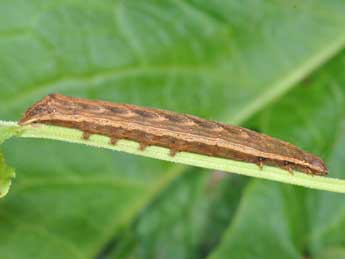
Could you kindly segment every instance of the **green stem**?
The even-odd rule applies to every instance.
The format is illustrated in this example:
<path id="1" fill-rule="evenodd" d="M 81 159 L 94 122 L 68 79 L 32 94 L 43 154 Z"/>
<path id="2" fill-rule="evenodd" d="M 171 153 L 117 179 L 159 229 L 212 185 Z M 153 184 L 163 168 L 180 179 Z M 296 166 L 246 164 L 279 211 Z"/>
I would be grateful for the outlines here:
<path id="1" fill-rule="evenodd" d="M 12 130 L 15 136 L 27 138 L 42 138 L 58 140 L 75 143 L 84 144 L 96 147 L 110 149 L 153 158 L 189 165 L 238 174 L 276 181 L 316 189 L 334 192 L 345 193 L 345 180 L 320 176 L 313 176 L 298 172 L 291 174 L 285 170 L 278 168 L 266 166 L 261 170 L 257 165 L 250 163 L 231 160 L 185 152 L 179 152 L 173 158 L 169 153 L 169 149 L 155 146 L 148 147 L 143 151 L 138 150 L 138 143 L 127 140 L 119 140 L 115 145 L 111 145 L 108 137 L 97 135 L 93 135 L 87 140 L 82 139 L 82 132 L 78 130 L 61 127 L 38 124 L 34 126 L 18 126 L 16 122 L 6 122 L 0 121 L 0 128 L 7 128 Z"/>

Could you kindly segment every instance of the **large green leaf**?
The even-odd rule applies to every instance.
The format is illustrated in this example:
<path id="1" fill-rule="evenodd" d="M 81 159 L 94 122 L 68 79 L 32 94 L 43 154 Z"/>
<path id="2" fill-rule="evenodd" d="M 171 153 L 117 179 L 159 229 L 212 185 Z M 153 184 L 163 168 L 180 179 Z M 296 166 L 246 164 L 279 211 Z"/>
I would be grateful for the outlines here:
<path id="1" fill-rule="evenodd" d="M 115 247 L 113 252 L 109 258 L 121 258 L 125 257 L 132 258 L 204 258 L 209 252 L 220 240 L 221 234 L 235 212 L 241 196 L 241 192 L 246 182 L 244 177 L 235 176 L 231 176 L 218 172 L 211 174 L 197 174 L 195 171 L 200 169 L 195 169 L 188 172 L 170 185 L 144 212 L 136 223 L 132 227 L 127 235 L 123 237 L 119 243 Z"/>
<path id="2" fill-rule="evenodd" d="M 0 2 L 0 118 L 15 120 L 19 118 L 27 106 L 48 93 L 55 92 L 84 97 L 139 104 L 195 114 L 208 118 L 241 123 L 267 104 L 276 100 L 313 70 L 338 53 L 345 43 L 345 4 L 341 1 L 195 1 L 178 0 L 172 1 L 83 1 L 5 0 Z M 290 231 L 290 225 L 281 210 L 285 205 L 285 200 L 275 194 L 281 192 L 278 184 L 266 189 L 263 183 L 251 183 L 242 199 L 233 222 L 232 216 L 239 198 L 216 186 L 214 192 L 219 194 L 219 208 L 212 207 L 212 197 L 207 199 L 201 190 L 208 184 L 208 176 L 179 177 L 187 168 L 168 163 L 75 145 L 50 141 L 17 139 L 8 141 L 4 146 L 5 158 L 16 168 L 17 176 L 13 190 L 0 204 L 0 256 L 6 258 L 85 258 L 125 255 L 159 256 L 156 247 L 164 240 L 168 240 L 169 233 L 155 227 L 147 228 L 158 216 L 157 225 L 163 208 L 169 208 L 166 225 L 170 226 L 175 219 L 182 221 L 175 225 L 184 232 L 176 235 L 177 241 L 165 244 L 164 252 L 171 258 L 176 247 L 181 257 L 198 256 L 209 254 L 222 234 L 223 228 L 210 229 L 211 219 L 202 217 L 194 222 L 193 215 L 204 212 L 208 215 L 218 215 L 217 208 L 230 214 L 218 224 L 224 227 L 229 221 L 241 230 L 240 216 L 251 203 L 250 198 L 261 199 L 256 193 L 257 188 L 267 190 L 265 197 L 275 196 L 271 206 L 277 209 L 277 214 L 272 215 L 272 227 L 277 221 L 281 223 L 279 232 L 253 229 L 249 234 L 272 236 L 276 241 L 286 237 L 285 230 Z M 270 117 L 277 130 L 254 123 L 256 127 L 299 144 L 328 157 L 332 167 L 337 164 L 341 169 L 341 142 L 331 145 L 332 139 L 316 145 L 306 137 L 296 140 L 303 126 L 283 123 L 281 114 L 276 107 L 278 115 Z M 327 194 L 321 198 L 311 195 L 310 204 L 324 201 L 314 223 L 310 222 L 310 251 L 320 251 L 324 254 L 341 253 L 341 234 L 331 227 L 313 228 L 326 216 Z M 191 211 L 191 215 L 184 217 L 194 225 L 189 230 L 169 200 L 179 196 L 183 197 L 185 211 Z M 299 110 L 315 113 L 315 120 L 328 117 L 305 98 L 298 102 Z M 323 134 L 334 137 L 331 130 L 340 122 L 338 117 L 321 125 Z M 289 243 L 277 246 L 292 255 L 298 254 Z M 303 205 L 293 216 L 300 220 L 305 218 Z M 299 194 L 291 193 L 290 198 L 304 199 L 304 190 Z M 196 208 L 188 200 L 188 192 L 195 196 Z M 254 210 L 252 216 L 265 218 L 267 211 L 260 213 Z M 337 250 L 328 250 L 327 242 L 338 244 Z M 222 253 L 226 237 L 214 253 Z M 331 73 L 338 74 L 342 71 L 337 64 Z M 131 240 L 136 239 L 137 232 L 140 236 L 138 244 L 133 245 Z M 241 244 L 243 254 L 248 248 L 244 240 Z M 178 190 L 168 186 L 174 179 Z M 334 98 L 329 95 L 330 105 L 335 105 Z M 256 223 L 249 217 L 246 222 L 250 225 Z M 319 127 L 312 124 L 311 132 Z M 193 239 L 185 245 L 182 240 Z M 131 225 L 135 218 L 140 223 Z M 146 207 L 144 214 L 139 213 Z"/>
<path id="3" fill-rule="evenodd" d="M 326 192 L 305 190 L 300 188 L 258 181 L 254 181 L 246 189 L 239 208 L 233 221 L 226 232 L 222 242 L 210 258 L 223 258 L 231 254 L 233 258 L 300 258 L 304 256 L 316 258 L 343 258 L 345 255 L 344 251 L 345 241 L 344 231 L 345 227 L 345 209 L 344 196 Z M 344 149 L 345 143 L 345 77 L 341 71 L 345 71 L 345 51 L 331 62 L 300 85 L 276 104 L 262 112 L 251 124 L 268 133 L 287 139 L 296 141 L 307 149 L 325 157 L 332 175 L 341 178 L 345 177 L 344 169 L 345 163 Z"/>

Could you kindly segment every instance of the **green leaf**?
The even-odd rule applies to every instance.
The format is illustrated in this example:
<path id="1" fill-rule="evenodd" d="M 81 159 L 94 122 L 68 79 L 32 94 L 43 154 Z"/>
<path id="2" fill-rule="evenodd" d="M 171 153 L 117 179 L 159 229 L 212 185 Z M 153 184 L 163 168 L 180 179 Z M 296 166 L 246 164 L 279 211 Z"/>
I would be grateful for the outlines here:
<path id="1" fill-rule="evenodd" d="M 5 197 L 8 192 L 11 185 L 11 182 L 15 175 L 14 169 L 8 166 L 6 163 L 2 153 L 0 149 L 0 198 Z M 0 126 L 0 145 L 7 139 L 8 139 L 18 134 L 19 130 L 16 126 L 16 125 L 11 123 L 7 123 L 0 121 L 0 124 L 8 124 L 4 127 Z"/>
<path id="2" fill-rule="evenodd" d="M 140 218 L 123 237 L 110 256 L 110 258 L 156 258 L 160 257 L 169 258 L 204 258 L 209 252 L 220 240 L 220 234 L 227 225 L 231 217 L 236 211 L 241 196 L 241 192 L 247 181 L 242 177 L 228 175 L 220 172 L 208 173 L 197 173 L 198 169 L 194 168 L 174 181 L 151 205 L 146 208 Z"/>
<path id="3" fill-rule="evenodd" d="M 316 259 L 325 259 L 327 258 L 340 259 L 345 257 L 345 251 L 343 247 L 338 247 L 340 248 L 332 248 L 321 252 L 317 255 Z"/>
<path id="4" fill-rule="evenodd" d="M 69 95 L 143 105 L 193 114 L 226 122 L 242 123 L 268 104 L 284 100 L 286 93 L 315 69 L 340 52 L 345 44 L 345 7 L 343 1 L 229 1 L 181 0 L 153 1 L 120 0 L 86 1 L 79 0 L 45 1 L 4 0 L 0 5 L 0 119 L 18 120 L 28 106 L 46 94 L 56 91 Z M 154 201 L 187 169 L 170 163 L 77 145 L 45 140 L 11 139 L 2 144 L 6 160 L 15 167 L 18 175 L 10 196 L 0 201 L 0 258 L 94 258 L 97 254 L 101 259 L 116 253 L 126 231 L 136 238 L 136 231 L 131 232 L 133 221 L 140 221 L 142 211 L 150 204 L 155 209 Z M 318 218 L 310 228 L 313 251 L 326 251 L 330 241 L 340 250 L 343 246 L 340 231 L 330 227 L 343 219 L 338 212 L 327 222 L 327 194 L 322 200 Z M 286 138 L 328 157 L 332 175 L 341 176 L 343 142 L 337 141 L 334 145 L 318 143 L 296 140 L 294 126 L 288 123 L 274 134 L 279 137 Z M 196 200 L 200 206 L 207 195 L 200 195 L 203 179 L 189 180 L 181 177 L 181 186 L 191 186 L 191 193 L 199 193 Z M 207 233 L 190 242 L 184 255 L 200 256 L 201 244 L 207 243 Z M 153 255 L 159 237 L 138 242 L 143 255 Z M 320 127 L 330 136 L 337 120 L 320 121 L 305 133 L 311 133 Z M 192 223 L 191 232 L 205 233 L 205 224 L 214 224 L 206 219 Z M 188 228 L 166 251 L 172 251 L 190 237 Z M 245 191 L 237 211 L 234 199 L 228 199 L 229 207 L 236 209 L 235 218 L 243 211 L 242 203 L 249 194 Z M 121 254 L 140 255 L 133 247 L 124 245 Z M 166 197 L 170 195 L 168 190 L 157 208 L 173 206 Z M 294 221 L 304 222 L 305 214 L 295 212 Z M 221 206 L 213 210 L 226 208 L 226 195 L 220 195 Z M 298 110 L 303 112 L 307 97 L 298 102 Z M 218 228 L 213 235 L 218 241 L 224 229 Z M 156 229 L 140 232 L 147 239 Z M 344 74 L 340 67 L 331 72 L 333 76 Z M 143 222 L 150 222 L 150 216 L 164 214 L 147 213 Z M 278 114 L 275 126 L 280 125 L 283 118 L 277 109 Z M 315 105 L 308 108 L 315 111 L 316 120 L 320 112 Z M 304 195 L 296 194 L 296 201 L 303 203 Z M 253 216 L 266 216 L 268 211 L 256 212 Z M 322 229 L 315 228 L 322 219 L 326 223 Z M 167 238 L 170 229 L 167 223 L 166 232 L 159 235 Z M 253 228 L 249 235 L 264 234 Z M 295 106 L 283 114 L 292 116 Z M 234 222 L 230 212 L 225 222 Z M 213 253 L 214 244 L 203 254 Z M 182 190 L 173 196 L 186 196 Z M 195 209 L 192 214 L 197 215 L 203 209 Z M 342 196 L 334 196 L 337 201 L 340 205 Z M 250 183 L 253 192 L 257 183 Z M 329 207 L 337 208 L 333 200 Z M 283 218 L 283 226 L 290 226 Z M 183 181 L 196 183 L 183 185 Z M 174 216 L 168 216 L 171 223 Z M 273 189 L 269 194 L 277 194 Z M 279 235 L 286 236 L 283 230 Z"/>
<path id="5" fill-rule="evenodd" d="M 293 216 L 300 218 L 301 209 L 291 203 L 286 205 L 285 201 L 294 200 L 302 194 L 295 191 L 287 191 L 284 193 L 278 185 L 269 183 L 260 182 L 256 182 L 247 187 L 240 206 L 235 217 L 232 222 L 231 226 L 227 231 L 225 238 L 220 246 L 210 258 L 223 258 L 231 253 L 234 258 L 301 258 L 300 249 L 304 247 L 297 247 L 295 241 L 292 237 L 294 233 L 291 232 L 293 226 L 288 224 L 293 223 Z M 297 229 L 299 235 L 304 234 L 302 223 Z M 292 205 L 293 207 L 289 209 L 288 205 Z"/>
<path id="6" fill-rule="evenodd" d="M 304 256 L 319 258 L 341 258 L 344 246 L 345 210 L 344 195 L 313 191 L 256 181 L 245 190 L 241 205 L 233 221 L 226 231 L 222 243 L 213 251 L 211 259 L 223 258 L 231 254 L 233 258 L 300 258 Z M 344 171 L 345 119 L 345 86 L 345 78 L 343 73 L 337 73 L 345 70 L 345 51 L 337 57 L 287 95 L 279 102 L 266 109 L 253 120 L 249 124 L 273 135 L 290 140 L 298 141 L 304 148 L 325 157 L 330 168 L 331 174 L 341 178 L 345 177 Z M 289 125 L 289 131 L 285 130 Z M 295 109 L 295 113 L 290 112 Z M 254 231 L 256 235 L 252 235 Z"/>
<path id="7" fill-rule="evenodd" d="M 11 184 L 12 179 L 15 177 L 15 173 L 13 169 L 7 165 L 6 164 L 3 156 L 1 152 L 0 153 L 0 198 L 4 197 L 7 194 Z"/>

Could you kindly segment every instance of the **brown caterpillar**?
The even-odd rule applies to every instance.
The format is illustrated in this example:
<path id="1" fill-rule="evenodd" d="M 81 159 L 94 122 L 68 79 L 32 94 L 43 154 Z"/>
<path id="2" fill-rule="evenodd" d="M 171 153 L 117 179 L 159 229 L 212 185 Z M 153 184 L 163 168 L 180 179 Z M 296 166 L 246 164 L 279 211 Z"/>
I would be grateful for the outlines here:
<path id="1" fill-rule="evenodd" d="M 91 134 L 97 134 L 108 136 L 111 144 L 115 144 L 120 139 L 126 139 L 138 142 L 142 150 L 147 146 L 151 145 L 165 147 L 170 149 L 170 154 L 173 155 L 177 152 L 183 151 L 255 163 L 259 166 L 268 165 L 279 167 L 290 171 L 295 170 L 317 175 L 326 175 L 328 170 L 321 159 L 300 149 L 292 144 L 240 127 L 227 125 L 220 123 L 199 118 L 194 116 L 167 111 L 125 104 L 117 104 L 109 102 L 84 99 L 64 96 L 59 94 L 52 94 L 45 97 L 28 109 L 18 124 L 23 125 L 34 123 L 49 124 L 83 130 L 83 138 L 88 139 Z"/>

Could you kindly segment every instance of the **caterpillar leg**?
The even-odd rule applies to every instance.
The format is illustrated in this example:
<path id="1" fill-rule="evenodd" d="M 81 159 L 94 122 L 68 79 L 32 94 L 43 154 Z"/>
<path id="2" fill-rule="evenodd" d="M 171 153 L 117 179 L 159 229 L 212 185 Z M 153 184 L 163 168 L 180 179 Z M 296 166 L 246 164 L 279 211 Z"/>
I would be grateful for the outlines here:
<path id="1" fill-rule="evenodd" d="M 177 153 L 178 151 L 175 149 L 170 149 L 169 154 L 170 156 L 174 157 Z"/>
<path id="2" fill-rule="evenodd" d="M 294 174 L 293 171 L 291 164 L 289 162 L 285 161 L 284 164 L 284 166 L 282 168 L 286 170 L 292 175 Z"/>
<path id="3" fill-rule="evenodd" d="M 91 134 L 90 132 L 84 131 L 82 135 L 82 137 L 84 140 L 88 140 L 90 138 Z"/>
<path id="4" fill-rule="evenodd" d="M 110 144 L 112 145 L 116 145 L 116 144 L 118 141 L 118 139 L 114 137 L 111 137 L 110 140 Z"/>
<path id="5" fill-rule="evenodd" d="M 261 170 L 262 170 L 264 165 L 263 162 L 265 159 L 263 157 L 259 157 L 256 163 L 255 163 L 260 169 Z"/>
<path id="6" fill-rule="evenodd" d="M 139 147 L 137 148 L 141 151 L 144 151 L 148 145 L 144 143 L 139 143 Z"/>

